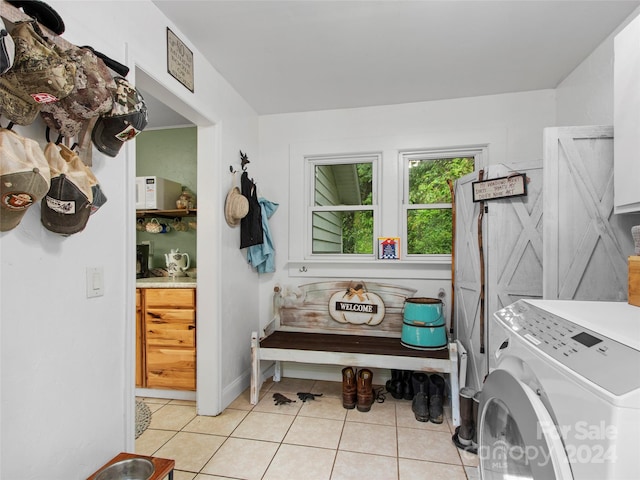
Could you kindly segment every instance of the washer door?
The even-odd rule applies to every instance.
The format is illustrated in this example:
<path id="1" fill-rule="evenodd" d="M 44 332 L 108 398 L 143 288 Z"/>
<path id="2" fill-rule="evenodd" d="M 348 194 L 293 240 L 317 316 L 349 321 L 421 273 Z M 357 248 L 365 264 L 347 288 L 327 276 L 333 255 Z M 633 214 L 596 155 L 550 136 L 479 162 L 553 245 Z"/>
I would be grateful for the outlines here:
<path id="1" fill-rule="evenodd" d="M 563 443 L 551 417 L 537 395 L 526 385 L 504 370 L 495 370 L 487 378 L 482 390 L 480 407 L 478 447 L 480 477 L 484 480 L 530 479 L 541 480 L 572 480 L 573 477 Z"/>

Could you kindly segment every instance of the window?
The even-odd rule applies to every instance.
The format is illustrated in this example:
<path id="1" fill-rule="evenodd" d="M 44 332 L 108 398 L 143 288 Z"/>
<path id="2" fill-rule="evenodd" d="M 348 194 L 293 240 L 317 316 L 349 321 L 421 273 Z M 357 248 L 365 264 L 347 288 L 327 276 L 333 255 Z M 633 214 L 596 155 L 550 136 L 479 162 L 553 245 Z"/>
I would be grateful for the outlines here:
<path id="1" fill-rule="evenodd" d="M 290 276 L 304 277 L 421 278 L 450 278 L 452 230 L 452 204 L 447 179 L 455 180 L 488 164 L 490 145 L 492 163 L 505 162 L 506 140 L 504 129 L 461 129 L 449 132 L 438 132 L 391 136 L 372 136 L 314 140 L 290 144 L 288 272 Z M 378 238 L 400 237 L 400 260 L 378 259 Z"/>
<path id="2" fill-rule="evenodd" d="M 451 191 L 447 180 L 453 181 L 474 171 L 477 156 L 480 151 L 431 151 L 401 154 L 404 167 L 404 185 L 403 214 L 406 242 L 405 247 L 407 257 L 422 255 L 450 255 L 452 244 L 452 214 Z"/>
<path id="3" fill-rule="evenodd" d="M 374 237 L 377 207 L 376 176 L 378 155 L 356 155 L 342 157 L 308 158 L 312 182 L 310 207 L 311 231 L 311 255 L 374 255 Z"/>

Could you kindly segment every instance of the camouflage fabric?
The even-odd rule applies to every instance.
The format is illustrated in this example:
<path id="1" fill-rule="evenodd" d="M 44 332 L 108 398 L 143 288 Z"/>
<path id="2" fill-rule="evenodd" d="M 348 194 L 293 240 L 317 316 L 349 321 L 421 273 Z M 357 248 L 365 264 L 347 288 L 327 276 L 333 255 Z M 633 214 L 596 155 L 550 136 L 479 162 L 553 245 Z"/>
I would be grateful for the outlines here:
<path id="1" fill-rule="evenodd" d="M 75 47 L 65 51 L 76 64 L 76 73 L 74 87 L 69 95 L 57 102 L 44 104 L 41 107 L 41 115 L 49 127 L 60 132 L 64 137 L 74 137 L 79 133 L 85 121 L 91 118 L 110 112 L 113 104 L 112 94 L 116 89 L 116 84 L 104 62 L 95 55 L 91 50 Z"/>
<path id="2" fill-rule="evenodd" d="M 15 44 L 15 57 L 13 67 L 0 77 L 0 114 L 5 116 L 15 123 L 21 125 L 31 124 L 36 118 L 42 104 L 50 102 L 55 102 L 67 96 L 73 90 L 76 70 L 75 63 L 59 48 L 42 37 L 35 29 L 39 29 L 34 22 L 19 22 L 10 32 Z"/>
<path id="3" fill-rule="evenodd" d="M 148 122 L 147 108 L 141 95 L 128 81 L 121 77 L 115 77 L 116 89 L 113 98 L 112 111 L 99 117 L 92 131 L 92 141 L 98 150 L 115 158 L 124 143 L 133 138 L 145 128 Z"/>

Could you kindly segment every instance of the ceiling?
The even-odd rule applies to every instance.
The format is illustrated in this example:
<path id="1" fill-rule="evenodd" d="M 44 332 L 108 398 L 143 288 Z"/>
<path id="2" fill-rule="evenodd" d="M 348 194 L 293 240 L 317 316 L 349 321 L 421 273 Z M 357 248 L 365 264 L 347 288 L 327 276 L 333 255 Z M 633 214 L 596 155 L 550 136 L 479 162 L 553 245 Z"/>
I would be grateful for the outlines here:
<path id="1" fill-rule="evenodd" d="M 471 1 L 399 0 L 316 1 L 310 0 L 279 1 L 219 0 L 153 0 L 158 8 L 186 35 L 194 46 L 260 115 L 394 104 L 554 88 L 640 5 L 640 0 Z M 196 84 L 195 89 L 207 87 Z"/>

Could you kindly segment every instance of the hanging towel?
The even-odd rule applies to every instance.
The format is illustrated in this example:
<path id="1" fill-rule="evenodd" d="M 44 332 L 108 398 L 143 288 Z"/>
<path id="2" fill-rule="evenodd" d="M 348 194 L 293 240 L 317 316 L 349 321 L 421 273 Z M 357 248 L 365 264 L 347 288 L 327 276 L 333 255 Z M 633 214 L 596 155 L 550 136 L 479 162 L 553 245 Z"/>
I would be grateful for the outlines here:
<path id="1" fill-rule="evenodd" d="M 272 202 L 261 197 L 258 200 L 260 207 L 262 222 L 262 228 L 264 236 L 264 240 L 262 244 L 250 246 L 247 252 L 247 259 L 250 264 L 257 269 L 258 273 L 270 273 L 275 271 L 275 251 L 268 223 L 268 220 L 278 208 L 279 204 Z"/>

